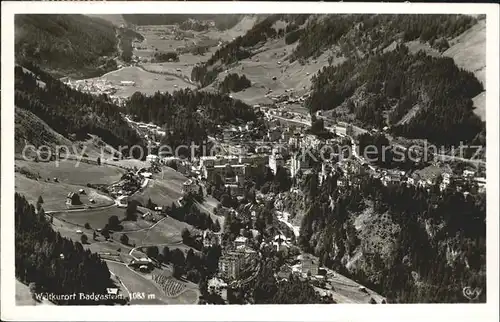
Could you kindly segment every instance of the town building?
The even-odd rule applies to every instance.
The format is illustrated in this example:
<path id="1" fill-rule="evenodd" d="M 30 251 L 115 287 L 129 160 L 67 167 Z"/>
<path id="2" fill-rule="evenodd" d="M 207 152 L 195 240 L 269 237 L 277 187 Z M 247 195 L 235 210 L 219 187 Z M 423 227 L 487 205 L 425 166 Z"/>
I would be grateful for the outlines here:
<path id="1" fill-rule="evenodd" d="M 246 237 L 240 236 L 236 238 L 234 242 L 235 247 L 237 248 L 242 246 L 246 246 L 247 244 L 248 239 Z"/>
<path id="2" fill-rule="evenodd" d="M 182 191 L 183 195 L 193 194 L 198 193 L 199 189 L 199 187 L 197 183 L 193 180 L 191 179 L 189 179 L 183 183 Z"/>
<path id="3" fill-rule="evenodd" d="M 312 168 L 312 160 L 311 156 L 307 154 L 302 154 L 296 153 L 291 155 L 290 168 L 291 176 L 292 178 L 296 176 L 300 169 L 304 171 Z"/>
<path id="4" fill-rule="evenodd" d="M 244 265 L 248 265 L 258 258 L 257 252 L 248 246 L 244 245 L 245 246 L 240 246 L 236 248 L 235 253 L 241 254 L 240 255 L 242 260 L 242 264 Z"/>
<path id="5" fill-rule="evenodd" d="M 230 252 L 232 253 L 227 253 L 220 257 L 218 266 L 219 268 L 219 274 L 223 279 L 228 280 L 234 280 L 239 278 L 242 267 L 243 262 L 242 257 L 240 253 Z"/>
<path id="6" fill-rule="evenodd" d="M 215 233 L 208 230 L 205 230 L 203 233 L 202 237 L 203 241 L 203 246 L 205 247 L 209 247 L 216 246 L 221 244 L 221 233 Z"/>
<path id="7" fill-rule="evenodd" d="M 281 154 L 273 153 L 269 158 L 269 167 L 273 172 L 273 174 L 276 174 L 278 167 L 283 167 L 285 164 L 285 162 Z"/>

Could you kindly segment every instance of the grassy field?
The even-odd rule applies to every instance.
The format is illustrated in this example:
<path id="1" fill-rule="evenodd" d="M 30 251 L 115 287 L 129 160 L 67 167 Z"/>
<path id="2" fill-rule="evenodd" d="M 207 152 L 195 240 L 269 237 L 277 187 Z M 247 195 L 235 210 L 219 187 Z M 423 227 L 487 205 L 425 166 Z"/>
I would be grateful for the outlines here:
<path id="1" fill-rule="evenodd" d="M 486 87 L 486 21 L 481 19 L 477 24 L 454 39 L 450 43 L 451 47 L 442 54 L 444 55 L 453 58 L 457 66 L 466 70 L 473 72 L 477 79 Z M 473 101 L 476 108 L 474 111 L 483 121 L 486 120 L 486 105 L 484 92 L 477 96 Z"/>
<path id="2" fill-rule="evenodd" d="M 153 179 L 149 180 L 148 185 L 144 190 L 137 193 L 131 198 L 138 201 L 145 206 L 149 198 L 155 203 L 161 206 L 169 206 L 179 198 L 182 196 L 182 184 L 188 179 L 178 172 L 168 167 L 163 167 L 161 173 L 155 174 Z"/>
<path id="3" fill-rule="evenodd" d="M 87 183 L 98 184 L 110 184 L 119 181 L 125 171 L 117 167 L 103 165 L 99 166 L 71 160 L 64 160 L 57 162 L 53 161 L 49 162 L 36 162 L 21 160 L 16 160 L 16 165 L 31 172 L 38 173 L 44 181 L 48 177 L 51 181 L 55 176 L 60 183 L 86 186 Z"/>
<path id="4" fill-rule="evenodd" d="M 66 210 L 67 208 L 65 204 L 68 193 L 73 192 L 78 193 L 79 189 L 85 189 L 86 193 L 85 195 L 80 195 L 80 199 L 84 205 L 90 205 L 93 207 L 110 205 L 114 203 L 113 200 L 108 197 L 103 195 L 92 189 L 82 186 L 67 184 L 32 180 L 19 173 L 15 173 L 15 192 L 19 193 L 25 196 L 30 203 L 36 204 L 39 196 L 42 196 L 43 200 L 44 200 L 43 207 L 45 211 Z M 93 198 L 95 202 L 94 204 L 90 204 L 89 198 Z"/>
<path id="5" fill-rule="evenodd" d="M 268 42 L 262 47 L 259 52 L 252 57 L 241 61 L 233 67 L 218 75 L 218 81 L 222 81 L 228 73 L 236 73 L 240 75 L 244 75 L 251 81 L 252 86 L 243 91 L 232 94 L 234 98 L 240 99 L 248 104 L 268 104 L 274 102 L 265 95 L 272 89 L 272 96 L 284 94 L 286 90 L 293 89 L 295 94 L 302 95 L 309 91 L 312 76 L 320 70 L 323 66 L 328 65 L 328 58 L 330 54 L 328 51 L 323 54 L 315 60 L 311 60 L 302 66 L 297 60 L 291 63 L 287 60 L 288 56 L 292 53 L 295 45 L 286 45 L 283 39 Z M 335 58 L 334 64 L 342 63 L 343 58 Z M 205 89 L 212 90 L 214 88 L 210 86 Z M 273 76 L 276 76 L 277 80 L 272 80 Z"/>
<path id="6" fill-rule="evenodd" d="M 99 228 L 103 228 L 108 222 L 108 218 L 115 215 L 120 219 L 124 217 L 125 210 L 123 208 L 119 208 L 115 206 L 99 209 L 94 209 L 78 211 L 68 212 L 64 212 L 55 214 L 56 217 L 75 224 L 81 225 L 85 225 L 85 223 L 89 223 L 90 226 L 95 229 Z"/>
<path id="7" fill-rule="evenodd" d="M 183 222 L 178 221 L 170 217 L 166 217 L 151 228 L 147 229 L 132 231 L 126 231 L 116 232 L 113 234 L 113 238 L 119 239 L 121 234 L 125 234 L 129 237 L 130 243 L 134 243 L 138 246 L 143 245 L 159 245 L 181 247 L 182 238 L 181 235 L 183 229 L 186 228 L 193 231 L 193 227 Z"/>
<path id="8" fill-rule="evenodd" d="M 131 96 L 134 92 L 140 92 L 151 95 L 158 91 L 162 92 L 169 91 L 173 91 L 178 88 L 189 87 L 195 88 L 179 78 L 147 72 L 140 68 L 132 66 L 128 66 L 100 77 L 101 79 L 105 79 L 115 85 L 117 88 L 116 96 L 127 97 Z M 135 81 L 135 86 L 121 86 L 120 81 Z"/>
<path id="9" fill-rule="evenodd" d="M 136 167 L 138 169 L 151 166 L 149 162 L 136 159 L 126 159 L 115 161 L 111 159 L 107 159 L 105 160 L 106 164 L 120 166 L 118 167 L 132 168 Z"/>

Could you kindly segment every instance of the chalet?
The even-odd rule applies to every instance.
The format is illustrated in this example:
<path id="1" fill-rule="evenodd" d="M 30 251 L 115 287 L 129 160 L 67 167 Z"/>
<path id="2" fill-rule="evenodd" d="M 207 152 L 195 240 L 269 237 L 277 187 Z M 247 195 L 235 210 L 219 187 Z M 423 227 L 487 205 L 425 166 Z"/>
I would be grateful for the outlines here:
<path id="1" fill-rule="evenodd" d="M 236 238 L 234 242 L 235 247 L 237 248 L 242 246 L 246 246 L 247 245 L 247 241 L 248 239 L 246 237 L 240 236 Z"/>
<path id="2" fill-rule="evenodd" d="M 149 258 L 148 258 L 144 257 L 146 258 L 134 259 L 129 263 L 129 266 L 142 271 L 149 271 L 153 269 L 154 268 L 154 264 L 152 260 Z"/>
<path id="3" fill-rule="evenodd" d="M 69 192 L 66 199 L 66 205 L 69 206 L 79 205 L 83 204 L 81 203 L 79 195 L 73 192 Z"/>

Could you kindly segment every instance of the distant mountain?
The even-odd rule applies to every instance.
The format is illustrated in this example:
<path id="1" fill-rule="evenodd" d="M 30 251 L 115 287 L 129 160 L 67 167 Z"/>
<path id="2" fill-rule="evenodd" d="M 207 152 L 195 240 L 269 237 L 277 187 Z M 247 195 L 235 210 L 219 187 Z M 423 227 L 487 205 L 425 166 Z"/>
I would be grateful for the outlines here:
<path id="1" fill-rule="evenodd" d="M 193 23 L 193 21 L 203 22 L 204 21 L 212 21 L 214 26 L 215 27 L 220 30 L 224 30 L 229 29 L 236 25 L 244 16 L 240 14 L 124 14 L 123 17 L 127 23 L 137 25 L 172 25 L 177 24 L 182 25 L 186 29 L 190 26 L 201 28 L 200 24 Z"/>
<path id="2" fill-rule="evenodd" d="M 117 40 L 115 34 L 115 28 L 110 22 L 97 18 L 81 15 L 66 15 L 31 14 L 27 15 L 15 15 L 15 53 L 16 61 L 21 64 L 25 61 L 30 61 L 40 66 L 54 75 L 59 76 L 89 77 L 97 74 L 105 70 L 108 63 L 117 53 Z"/>
<path id="3" fill-rule="evenodd" d="M 122 25 L 126 25 L 126 22 L 121 14 L 87 14 L 87 16 L 94 18 L 98 18 L 109 22 L 115 26 L 116 27 L 121 27 Z"/>

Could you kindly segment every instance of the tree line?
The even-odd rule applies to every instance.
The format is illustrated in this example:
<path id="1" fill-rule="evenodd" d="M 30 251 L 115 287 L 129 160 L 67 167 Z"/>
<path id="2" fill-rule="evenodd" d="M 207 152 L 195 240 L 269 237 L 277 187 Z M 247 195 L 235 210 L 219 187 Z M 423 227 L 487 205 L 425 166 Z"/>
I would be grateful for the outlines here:
<path id="1" fill-rule="evenodd" d="M 66 137 L 74 136 L 77 140 L 85 139 L 88 134 L 94 134 L 100 137 L 107 143 L 115 147 L 138 144 L 143 143 L 138 135 L 121 116 L 119 107 L 114 104 L 106 95 L 95 96 L 72 89 L 43 71 L 35 65 L 28 64 L 24 66 L 33 73 L 25 72 L 21 66 L 15 66 L 15 102 L 16 106 L 30 111 L 47 123 L 52 129 Z M 41 86 L 37 81 L 45 82 L 45 86 Z"/>
<path id="2" fill-rule="evenodd" d="M 44 292 L 58 294 L 87 293 L 107 294 L 106 288 L 113 286 L 108 268 L 105 262 L 96 254 L 84 249 L 81 243 L 64 238 L 53 230 L 41 206 L 37 212 L 34 207 L 24 197 L 16 193 L 15 198 L 15 270 L 16 276 L 21 282 L 29 284 L 33 292 L 40 293 Z M 98 304 L 94 302 L 90 303 L 77 299 L 55 300 L 56 304 L 72 305 L 91 304 Z M 107 301 L 101 301 L 102 305 Z"/>

